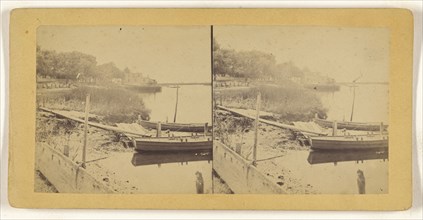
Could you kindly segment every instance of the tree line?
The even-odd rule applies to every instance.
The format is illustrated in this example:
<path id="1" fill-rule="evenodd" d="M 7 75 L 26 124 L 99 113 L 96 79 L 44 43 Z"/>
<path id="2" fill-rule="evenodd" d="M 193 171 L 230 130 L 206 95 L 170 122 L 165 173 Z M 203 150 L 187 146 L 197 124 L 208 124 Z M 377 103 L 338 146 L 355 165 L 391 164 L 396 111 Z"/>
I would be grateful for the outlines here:
<path id="1" fill-rule="evenodd" d="M 238 77 L 242 78 L 259 79 L 286 80 L 294 77 L 302 79 L 312 76 L 321 78 L 322 81 L 332 81 L 333 79 L 321 76 L 319 73 L 313 72 L 306 68 L 301 68 L 297 66 L 291 61 L 281 63 L 277 63 L 275 56 L 273 54 L 255 50 L 247 51 L 237 51 L 233 49 L 226 49 L 222 48 L 217 41 L 213 38 L 213 70 L 215 77 L 218 75 L 223 76 Z"/>
<path id="2" fill-rule="evenodd" d="M 36 70 L 37 76 L 44 77 L 48 77 L 58 79 L 70 79 L 74 80 L 79 79 L 92 79 L 95 81 L 110 81 L 114 78 L 124 79 L 126 74 L 131 73 L 128 68 L 121 70 L 112 62 L 102 64 L 98 65 L 96 58 L 91 55 L 76 51 L 68 52 L 57 52 L 53 50 L 44 50 L 39 46 L 36 47 Z"/>

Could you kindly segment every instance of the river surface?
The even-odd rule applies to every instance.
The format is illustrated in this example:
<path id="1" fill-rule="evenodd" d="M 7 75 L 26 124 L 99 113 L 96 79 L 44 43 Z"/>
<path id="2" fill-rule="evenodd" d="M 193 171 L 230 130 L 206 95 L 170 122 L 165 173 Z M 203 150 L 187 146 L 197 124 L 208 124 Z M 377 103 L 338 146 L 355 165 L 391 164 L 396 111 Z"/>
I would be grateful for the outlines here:
<path id="1" fill-rule="evenodd" d="M 116 174 L 122 173 L 126 178 L 129 176 L 131 182 L 138 186 L 143 192 L 164 194 L 181 193 L 196 194 L 197 190 L 196 186 L 197 178 L 196 172 L 201 173 L 204 184 L 204 193 L 212 193 L 212 152 L 190 152 L 186 153 L 123 153 L 117 158 L 113 158 L 119 161 L 119 167 L 115 167 L 116 162 L 107 163 L 107 159 L 101 165 L 117 171 Z M 185 85 L 178 88 L 178 101 L 176 119 L 176 123 L 207 123 L 211 125 L 212 118 L 211 107 L 211 86 L 199 85 Z M 138 93 L 143 99 L 147 108 L 151 110 L 150 117 L 150 121 L 173 122 L 177 96 L 177 89 L 172 87 L 164 86 L 161 92 L 155 93 Z"/>
<path id="2" fill-rule="evenodd" d="M 388 157 L 387 152 L 381 151 L 354 152 L 334 153 L 337 155 L 330 155 L 334 152 L 325 152 L 319 153 L 307 151 L 289 151 L 285 156 L 275 159 L 274 162 L 285 169 L 289 170 L 293 178 L 301 180 L 302 185 L 311 184 L 316 193 L 327 194 L 358 194 L 357 175 L 357 170 L 363 171 L 365 179 L 365 183 L 366 194 L 381 194 L 388 193 Z"/>
<path id="3" fill-rule="evenodd" d="M 339 91 L 331 92 L 315 92 L 321 99 L 323 106 L 328 109 L 327 115 L 329 120 L 346 121 L 350 121 L 352 112 L 353 112 L 353 121 L 360 122 L 382 122 L 387 125 L 389 118 L 389 93 L 387 84 L 359 84 L 355 89 L 355 97 L 354 110 L 352 111 L 353 96 L 354 92 L 354 88 L 352 87 L 341 85 Z"/>
<path id="4" fill-rule="evenodd" d="M 129 181 L 130 183 L 140 189 L 140 192 L 148 194 L 197 194 L 196 184 L 197 180 L 196 172 L 201 173 L 204 185 L 203 193 L 212 193 L 212 156 L 211 152 L 196 152 L 184 153 L 184 155 L 172 155 L 170 159 L 168 154 L 155 154 L 149 153 L 145 154 L 125 152 L 116 154 L 110 159 L 98 161 L 98 164 L 110 171 L 112 171 L 116 174 L 116 178 Z M 118 160 L 119 167 L 116 165 Z"/>
<path id="5" fill-rule="evenodd" d="M 361 151 L 339 152 L 299 151 L 290 150 L 285 156 L 274 160 L 274 162 L 283 167 L 289 169 L 294 177 L 301 179 L 304 184 L 311 184 L 318 193 L 331 194 L 347 194 L 358 193 L 357 180 L 357 170 L 363 171 L 366 182 L 366 194 L 373 194 L 388 193 L 388 171 L 389 167 L 387 151 Z M 382 122 L 387 125 L 389 118 L 389 98 L 388 85 L 382 84 L 373 84 L 371 85 L 358 85 L 355 89 L 355 100 L 353 114 L 353 121 L 362 122 Z M 329 120 L 349 121 L 351 116 L 354 90 L 354 88 L 347 86 L 340 86 L 340 90 L 333 92 L 315 92 L 321 99 L 323 106 L 328 109 L 327 115 Z"/>
<path id="6" fill-rule="evenodd" d="M 211 86 L 199 85 L 184 85 L 179 87 L 178 96 L 178 104 L 177 109 L 176 122 L 183 123 L 207 123 L 211 124 L 212 118 L 211 95 Z M 140 93 L 141 97 L 142 97 L 147 108 L 151 110 L 150 117 L 150 121 L 173 122 L 175 111 L 177 89 L 172 87 L 164 86 L 161 92 L 155 93 Z"/>

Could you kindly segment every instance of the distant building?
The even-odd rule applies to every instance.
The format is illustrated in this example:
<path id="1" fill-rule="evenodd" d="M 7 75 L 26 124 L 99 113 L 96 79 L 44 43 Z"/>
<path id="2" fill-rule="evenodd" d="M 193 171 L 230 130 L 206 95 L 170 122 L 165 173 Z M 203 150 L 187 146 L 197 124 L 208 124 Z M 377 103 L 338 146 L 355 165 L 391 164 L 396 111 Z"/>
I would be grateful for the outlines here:
<path id="1" fill-rule="evenodd" d="M 116 84 L 122 84 L 122 79 L 120 78 L 112 78 L 112 82 Z"/>

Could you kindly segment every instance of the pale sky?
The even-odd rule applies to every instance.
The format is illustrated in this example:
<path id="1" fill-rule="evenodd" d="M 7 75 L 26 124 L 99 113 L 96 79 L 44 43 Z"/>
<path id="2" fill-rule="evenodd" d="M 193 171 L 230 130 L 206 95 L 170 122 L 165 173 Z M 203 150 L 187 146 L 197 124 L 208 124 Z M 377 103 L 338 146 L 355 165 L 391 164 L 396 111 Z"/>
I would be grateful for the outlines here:
<path id="1" fill-rule="evenodd" d="M 145 27 L 137 26 L 111 26 L 103 27 L 90 26 L 86 27 L 76 26 L 41 26 L 37 32 L 37 43 L 42 49 L 53 50 L 60 52 L 78 51 L 95 56 L 98 64 L 113 62 L 122 70 L 127 67 L 133 72 L 142 72 L 145 76 L 149 76 L 159 82 L 210 82 L 211 78 L 210 27 L 208 26 L 171 27 L 161 26 L 149 26 Z"/>
<path id="2" fill-rule="evenodd" d="M 222 48 L 240 50 L 256 50 L 271 53 L 276 57 L 277 62 L 281 63 L 291 61 L 295 63 L 300 69 L 307 67 L 312 71 L 319 72 L 323 75 L 331 77 L 340 82 L 350 82 L 362 74 L 364 76 L 358 81 L 365 82 L 388 82 L 389 70 L 389 30 L 385 28 L 345 28 L 331 27 L 267 26 L 214 26 L 214 36 Z"/>

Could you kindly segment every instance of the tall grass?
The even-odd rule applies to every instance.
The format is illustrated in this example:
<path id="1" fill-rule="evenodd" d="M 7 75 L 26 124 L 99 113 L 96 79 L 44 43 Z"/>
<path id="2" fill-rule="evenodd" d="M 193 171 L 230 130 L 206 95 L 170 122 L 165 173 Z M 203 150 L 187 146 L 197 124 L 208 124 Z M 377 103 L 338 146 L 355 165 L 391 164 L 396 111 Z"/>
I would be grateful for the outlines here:
<path id="1" fill-rule="evenodd" d="M 85 102 L 87 94 L 90 94 L 90 113 L 102 116 L 104 121 L 109 123 L 124 122 L 132 122 L 137 119 L 139 114 L 144 119 L 148 118 L 150 113 L 150 109 L 147 109 L 141 97 L 135 93 L 121 88 L 111 88 L 89 87 L 79 87 L 66 92 L 40 94 L 37 98 L 38 104 L 55 109 L 81 111 L 81 112 L 85 110 Z"/>
<path id="2" fill-rule="evenodd" d="M 313 118 L 315 114 L 325 115 L 327 110 L 323 106 L 319 98 L 314 94 L 307 90 L 300 87 L 288 86 L 277 87 L 275 86 L 266 86 L 262 86 L 254 87 L 248 90 L 240 90 L 222 91 L 220 94 L 223 104 L 230 107 L 253 109 L 256 109 L 256 101 L 257 95 L 260 91 L 262 97 L 261 110 L 275 113 L 280 115 L 282 120 L 287 121 L 307 121 Z"/>

